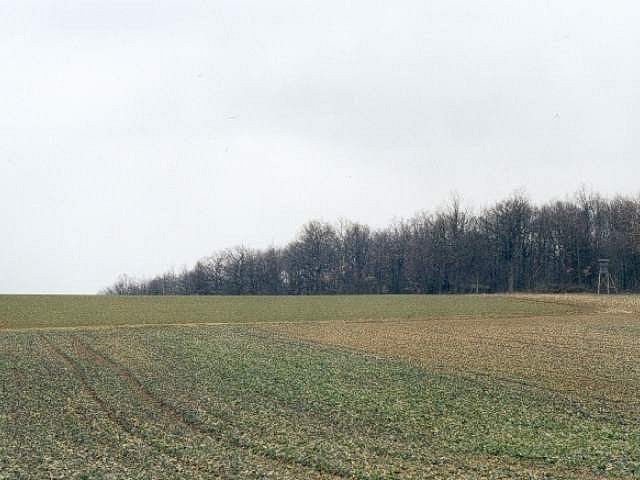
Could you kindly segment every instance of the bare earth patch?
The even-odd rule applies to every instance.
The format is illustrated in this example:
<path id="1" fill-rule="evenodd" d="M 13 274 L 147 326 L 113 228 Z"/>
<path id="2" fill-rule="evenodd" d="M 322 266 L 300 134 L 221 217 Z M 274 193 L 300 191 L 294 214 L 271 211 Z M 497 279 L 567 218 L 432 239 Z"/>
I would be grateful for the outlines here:
<path id="1" fill-rule="evenodd" d="M 581 306 L 591 308 L 597 312 L 604 313 L 640 314 L 640 295 L 606 295 L 584 294 L 547 294 L 543 295 L 529 294 L 518 294 L 513 297 L 533 301 L 538 301 L 543 300 L 547 302 L 554 302 L 560 304 Z"/>
<path id="2" fill-rule="evenodd" d="M 544 389 L 584 402 L 597 402 L 610 409 L 638 413 L 640 409 L 640 322 L 636 314 L 603 314 L 552 316 L 506 319 L 442 319 L 430 321 L 311 324 L 288 324 L 263 326 L 262 329 L 287 335 L 301 340 L 342 346 L 380 355 L 402 358 L 429 369 L 440 369 L 454 373 L 479 376 L 489 375 L 493 380 L 518 383 L 535 388 Z"/>

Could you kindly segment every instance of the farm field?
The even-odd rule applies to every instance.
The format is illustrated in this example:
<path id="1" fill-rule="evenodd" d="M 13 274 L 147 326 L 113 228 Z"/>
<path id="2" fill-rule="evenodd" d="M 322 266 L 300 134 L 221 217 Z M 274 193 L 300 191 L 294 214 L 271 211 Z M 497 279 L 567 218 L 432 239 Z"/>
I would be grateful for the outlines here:
<path id="1" fill-rule="evenodd" d="M 103 327 L 107 326 L 230 323 L 348 321 L 401 319 L 407 320 L 459 316 L 493 317 L 504 316 L 541 315 L 584 311 L 585 307 L 579 304 L 558 301 L 550 302 L 496 295 L 442 296 L 408 295 L 383 296 L 378 295 L 342 296 L 150 296 L 122 296 L 0 295 L 0 328 L 14 328 Z"/>
<path id="2" fill-rule="evenodd" d="M 0 479 L 43 478 L 113 479 L 268 478 L 354 478 L 359 479 L 434 478 L 640 478 L 640 296 L 495 296 L 223 297 L 116 297 L 0 296 Z"/>

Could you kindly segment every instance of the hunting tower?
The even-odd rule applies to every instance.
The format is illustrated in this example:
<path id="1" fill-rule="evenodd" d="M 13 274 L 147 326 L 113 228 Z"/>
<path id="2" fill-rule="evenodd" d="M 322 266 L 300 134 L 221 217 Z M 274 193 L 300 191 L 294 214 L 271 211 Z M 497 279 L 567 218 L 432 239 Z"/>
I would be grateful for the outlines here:
<path id="1" fill-rule="evenodd" d="M 606 289 L 606 293 L 610 295 L 612 287 L 616 291 L 616 287 L 613 279 L 610 273 L 609 266 L 610 259 L 598 259 L 599 266 L 598 281 L 597 290 L 597 294 L 601 294 L 601 287 L 604 285 Z"/>

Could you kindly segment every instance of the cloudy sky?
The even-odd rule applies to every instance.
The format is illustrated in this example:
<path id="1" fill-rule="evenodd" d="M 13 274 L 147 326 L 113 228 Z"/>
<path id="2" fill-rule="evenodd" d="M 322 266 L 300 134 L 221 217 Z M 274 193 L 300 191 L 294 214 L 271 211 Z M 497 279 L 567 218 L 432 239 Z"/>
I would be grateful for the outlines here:
<path id="1" fill-rule="evenodd" d="M 287 1 L 150 0 L 0 1 L 0 292 L 94 293 L 124 272 L 142 277 L 187 264 L 218 249 L 239 244 L 261 247 L 290 241 L 305 220 L 348 218 L 378 226 L 443 204 L 453 191 L 461 194 L 466 204 L 482 207 L 521 188 L 536 202 L 565 197 L 584 185 L 605 194 L 640 194 L 640 8 L 635 1 L 545 0 Z"/>

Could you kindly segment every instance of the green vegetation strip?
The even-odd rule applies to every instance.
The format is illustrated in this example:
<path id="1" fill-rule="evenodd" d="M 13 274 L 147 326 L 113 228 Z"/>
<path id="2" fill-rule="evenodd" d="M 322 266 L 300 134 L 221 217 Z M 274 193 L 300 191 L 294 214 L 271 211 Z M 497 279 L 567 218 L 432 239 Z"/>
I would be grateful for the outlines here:
<path id="1" fill-rule="evenodd" d="M 398 319 L 404 320 L 427 319 L 451 316 L 497 317 L 563 314 L 584 311 L 586 307 L 541 300 L 532 301 L 504 295 L 444 295 L 440 296 L 414 295 L 310 296 L 289 297 L 285 296 L 131 297 L 85 296 L 9 295 L 0 295 L 0 329 L 142 325 L 212 323 L 299 322 L 308 321 L 348 321 Z"/>
<path id="2" fill-rule="evenodd" d="M 33 332 L 7 332 L 0 334 L 0 401 L 0 475 L 1 479 L 38 477 L 41 472 L 56 478 L 354 478 L 359 479 L 428 478 L 573 478 L 603 477 L 632 478 L 640 474 L 640 430 L 636 422 L 585 409 L 521 386 L 428 371 L 407 364 L 332 347 L 309 345 L 246 327 L 160 328 L 130 330 Z"/>

